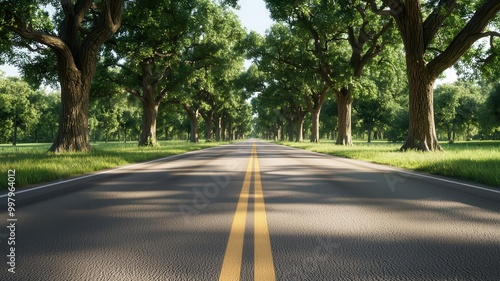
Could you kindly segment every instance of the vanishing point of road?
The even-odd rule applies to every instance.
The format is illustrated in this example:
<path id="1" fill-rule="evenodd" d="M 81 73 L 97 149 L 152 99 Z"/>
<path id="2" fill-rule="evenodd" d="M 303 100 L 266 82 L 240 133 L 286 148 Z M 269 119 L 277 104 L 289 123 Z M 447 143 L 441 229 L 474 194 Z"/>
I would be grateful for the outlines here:
<path id="1" fill-rule="evenodd" d="M 3 264 L 0 280 L 212 280 L 285 280 L 500 280 L 500 192 L 485 186 L 403 171 L 384 166 L 308 152 L 254 140 L 250 140 L 94 174 L 16 193 L 16 274 L 9 273 L 6 265 L 8 252 L 6 216 L 1 220 L 0 241 Z M 6 214 L 5 195 L 0 197 L 2 214 Z"/>

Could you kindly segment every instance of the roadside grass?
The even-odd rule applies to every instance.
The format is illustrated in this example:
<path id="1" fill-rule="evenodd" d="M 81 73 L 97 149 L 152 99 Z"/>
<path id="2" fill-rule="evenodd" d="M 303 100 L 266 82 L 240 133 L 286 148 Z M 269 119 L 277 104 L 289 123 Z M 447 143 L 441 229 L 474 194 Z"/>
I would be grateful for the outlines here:
<path id="1" fill-rule="evenodd" d="M 280 144 L 316 152 L 348 158 L 363 160 L 376 163 L 389 165 L 406 169 L 450 177 L 458 179 L 477 182 L 496 187 L 500 187 L 500 141 L 485 141 L 455 142 L 454 144 L 442 143 L 445 152 L 428 153 L 415 151 L 404 152 L 400 152 L 401 143 L 376 142 L 368 143 L 359 141 L 355 141 L 352 147 L 337 146 L 333 141 L 323 141 L 317 144 L 313 143 L 308 143 L 280 142 Z"/>
<path id="2" fill-rule="evenodd" d="M 160 141 L 160 146 L 156 147 L 138 147 L 136 143 L 119 143 L 115 142 L 105 143 L 92 143 L 91 153 L 70 153 L 57 155 L 57 154 L 47 152 L 51 144 L 19 144 L 15 147 L 8 145 L 0 145 L 0 190 L 5 190 L 7 187 L 7 173 L 9 169 L 16 169 L 16 188 L 25 187 L 30 185 L 64 179 L 92 172 L 138 162 L 142 162 L 187 152 L 222 145 L 230 142 L 209 142 L 191 143 L 184 141 Z"/>

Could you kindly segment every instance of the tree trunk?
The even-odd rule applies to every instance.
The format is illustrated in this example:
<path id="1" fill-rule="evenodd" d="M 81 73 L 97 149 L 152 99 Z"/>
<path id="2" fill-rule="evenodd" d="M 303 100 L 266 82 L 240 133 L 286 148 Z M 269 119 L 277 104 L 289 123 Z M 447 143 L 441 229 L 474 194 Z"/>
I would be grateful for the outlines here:
<path id="1" fill-rule="evenodd" d="M 229 139 L 231 141 L 235 140 L 234 139 L 234 130 L 233 125 L 231 122 L 228 127 Z"/>
<path id="2" fill-rule="evenodd" d="M 281 142 L 285 141 L 285 124 L 282 120 L 281 123 L 279 125 L 280 136 L 280 140 Z"/>
<path id="3" fill-rule="evenodd" d="M 311 137 L 310 141 L 315 143 L 319 143 L 320 133 L 319 126 L 320 128 L 320 118 L 321 106 L 318 107 L 313 109 L 311 113 L 312 113 L 312 117 L 311 115 L 312 120 Z"/>
<path id="4" fill-rule="evenodd" d="M 203 114 L 202 116 L 205 122 L 206 128 L 206 139 L 207 141 L 211 141 L 213 138 L 213 127 L 214 121 L 213 123 L 214 117 L 214 113 L 215 112 L 211 111 L 206 114 Z"/>
<path id="5" fill-rule="evenodd" d="M 185 104 L 183 104 L 183 106 L 187 113 L 190 120 L 191 129 L 190 130 L 190 142 L 195 143 L 199 142 L 198 125 L 199 109 L 194 109 L 191 107 Z"/>
<path id="6" fill-rule="evenodd" d="M 215 123 L 216 135 L 216 140 L 217 142 L 221 141 L 221 118 L 219 117 L 215 117 L 214 119 Z"/>
<path id="7" fill-rule="evenodd" d="M 56 139 L 49 150 L 56 153 L 77 151 L 78 152 L 86 152 L 90 150 L 88 123 L 89 109 L 89 100 L 90 86 L 93 74 L 84 75 L 79 70 L 68 67 L 65 75 L 59 75 L 61 90 L 61 103 L 62 109 L 60 114 L 58 131 Z"/>
<path id="8" fill-rule="evenodd" d="M 227 140 L 226 137 L 227 137 L 226 134 L 227 125 L 225 120 L 222 120 L 221 125 L 221 137 L 222 141 L 226 141 Z"/>
<path id="9" fill-rule="evenodd" d="M 339 145 L 344 145 L 348 146 L 352 145 L 351 117 L 352 109 L 352 104 L 353 100 L 351 91 L 344 86 L 340 91 L 335 91 L 338 107 L 338 132 L 336 144 Z"/>
<path id="10" fill-rule="evenodd" d="M 61 90 L 61 100 L 62 108 L 59 120 L 58 132 L 54 142 L 49 150 L 56 153 L 76 151 L 85 152 L 90 150 L 88 123 L 88 112 L 90 85 L 96 71 L 96 67 L 100 46 L 105 42 L 117 31 L 121 24 L 121 17 L 123 0 L 113 0 L 101 5 L 98 22 L 87 34 L 80 32 L 82 21 L 92 5 L 92 1 L 80 1 L 76 4 L 71 5 L 72 1 L 60 1 L 65 13 L 63 22 L 60 27 L 60 38 L 51 35 L 51 40 L 47 40 L 47 36 L 41 32 L 35 32 L 24 27 L 18 28 L 14 31 L 25 38 L 39 42 L 49 47 L 56 53 L 58 73 Z"/>
<path id="11" fill-rule="evenodd" d="M 142 101 L 143 112 L 142 121 L 141 134 L 139 140 L 139 146 L 156 146 L 157 144 L 156 130 L 158 110 L 159 106 L 155 101 L 152 94 L 150 95 L 144 94 Z"/>
<path id="12" fill-rule="evenodd" d="M 368 135 L 368 139 L 367 142 L 370 143 L 371 143 L 372 137 L 372 129 L 370 126 L 367 131 Z"/>
<path id="13" fill-rule="evenodd" d="M 409 86 L 409 129 L 407 138 L 400 150 L 403 151 L 415 149 L 422 151 L 431 151 L 442 150 L 438 142 L 435 128 L 433 104 L 433 88 L 435 80 L 447 67 L 452 65 L 460 57 L 459 52 L 465 52 L 468 44 L 474 42 L 465 42 L 468 40 L 453 40 L 447 51 L 453 52 L 459 49 L 463 50 L 450 56 L 441 57 L 437 60 L 432 60 L 429 66 L 426 61 L 426 51 L 432 38 L 435 34 L 425 27 L 422 12 L 422 1 L 407 1 L 406 5 L 402 6 L 402 13 L 394 16 L 398 25 L 404 45 L 408 80 Z M 442 13 L 447 13 L 446 7 L 443 7 Z M 435 24 L 440 25 L 439 17 Z M 461 42 L 460 44 L 454 46 L 455 42 Z"/>
<path id="14" fill-rule="evenodd" d="M 405 151 L 415 149 L 422 151 L 437 151 L 442 150 L 438 142 L 435 127 L 434 118 L 433 101 L 434 81 L 427 73 L 424 62 L 421 63 L 407 60 L 407 68 L 410 92 L 409 97 L 409 129 L 406 141 L 401 148 L 401 151 Z"/>
<path id="15" fill-rule="evenodd" d="M 18 118 L 17 113 L 14 119 L 13 126 L 14 124 L 13 133 L 13 140 L 12 145 L 15 146 L 17 145 L 17 139 L 18 123 Z"/>
<path id="16" fill-rule="evenodd" d="M 193 116 L 190 116 L 191 129 L 190 138 L 190 142 L 195 143 L 199 142 L 198 124 L 198 118 Z"/>
<path id="17" fill-rule="evenodd" d="M 294 138 L 294 125 L 293 120 L 292 118 L 288 118 L 287 120 L 288 126 L 288 141 L 293 142 Z"/>
<path id="18" fill-rule="evenodd" d="M 303 142 L 303 130 L 304 116 L 301 114 L 303 113 L 298 113 L 296 119 L 296 129 L 297 127 L 296 134 L 296 142 Z"/>

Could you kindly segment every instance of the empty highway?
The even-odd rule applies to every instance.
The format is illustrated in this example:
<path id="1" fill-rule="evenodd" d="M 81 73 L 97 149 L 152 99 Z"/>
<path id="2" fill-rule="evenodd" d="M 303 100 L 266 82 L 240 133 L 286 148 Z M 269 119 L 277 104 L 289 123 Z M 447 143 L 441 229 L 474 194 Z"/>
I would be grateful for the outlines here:
<path id="1" fill-rule="evenodd" d="M 374 164 L 318 154 L 254 140 L 250 140 L 121 168 L 16 193 L 15 250 L 15 274 L 8 272 L 10 223 L 6 208 L 7 196 L 0 197 L 2 209 L 0 236 L 3 261 L 0 280 L 260 280 L 500 280 L 500 192 L 487 187 L 433 176 L 421 175 Z"/>

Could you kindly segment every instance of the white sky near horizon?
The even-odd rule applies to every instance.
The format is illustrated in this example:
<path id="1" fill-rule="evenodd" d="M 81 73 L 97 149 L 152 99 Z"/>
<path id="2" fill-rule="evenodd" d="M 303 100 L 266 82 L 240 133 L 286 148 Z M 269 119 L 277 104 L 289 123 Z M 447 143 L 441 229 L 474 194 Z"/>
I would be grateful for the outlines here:
<path id="1" fill-rule="evenodd" d="M 270 14 L 265 5 L 265 2 L 262 0 L 239 0 L 238 2 L 241 9 L 233 11 L 239 16 L 243 26 L 249 31 L 255 31 L 263 35 L 267 29 L 273 24 L 273 20 L 270 18 Z M 445 71 L 446 79 L 440 79 L 436 82 L 436 86 L 437 85 L 445 83 L 450 83 L 456 80 L 457 78 L 455 71 L 451 68 Z M 20 76 L 19 72 L 17 68 L 11 65 L 0 65 L 0 71 L 5 72 L 6 76 Z M 245 63 L 248 67 L 249 62 Z"/>

